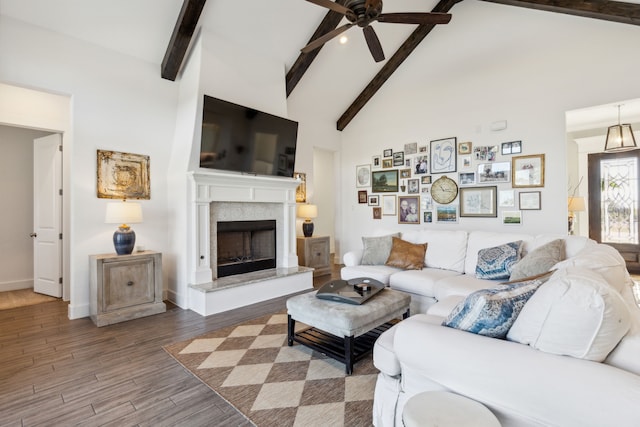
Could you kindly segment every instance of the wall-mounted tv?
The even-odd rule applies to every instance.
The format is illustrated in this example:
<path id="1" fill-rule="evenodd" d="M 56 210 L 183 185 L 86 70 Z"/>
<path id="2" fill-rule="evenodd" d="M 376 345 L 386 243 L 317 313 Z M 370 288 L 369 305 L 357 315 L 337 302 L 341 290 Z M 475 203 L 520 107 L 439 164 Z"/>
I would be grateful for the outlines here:
<path id="1" fill-rule="evenodd" d="M 293 177 L 294 171 L 298 122 L 204 95 L 200 158 L 200 167 L 262 175 Z"/>

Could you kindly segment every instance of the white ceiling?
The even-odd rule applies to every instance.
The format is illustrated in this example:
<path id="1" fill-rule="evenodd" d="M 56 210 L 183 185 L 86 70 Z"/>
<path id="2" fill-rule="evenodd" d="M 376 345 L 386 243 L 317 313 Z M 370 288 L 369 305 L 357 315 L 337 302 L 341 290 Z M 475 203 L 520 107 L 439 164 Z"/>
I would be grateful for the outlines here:
<path id="1" fill-rule="evenodd" d="M 182 5 L 181 0 L 0 0 L 0 14 L 4 15 L 157 64 L 161 63 Z M 282 61 L 288 70 L 299 55 L 299 50 L 307 42 L 328 10 L 303 0 L 208 0 L 199 23 L 209 30 L 248 50 Z M 336 115 L 341 114 L 385 62 L 376 64 L 370 56 L 359 28 L 352 28 L 345 33 L 351 41 L 341 46 L 335 39 L 326 44 L 309 71 L 311 75 L 318 73 L 318 61 L 322 62 L 322 72 L 331 72 L 342 84 L 341 90 L 328 90 L 326 95 L 334 98 L 333 108 Z M 572 111 L 567 114 L 568 130 L 582 130 L 594 126 L 606 126 L 617 121 L 617 109 L 612 104 Z M 414 29 L 414 25 L 373 23 L 381 42 L 388 59 Z M 438 0 L 386 0 L 384 12 L 429 12 Z M 640 101 L 622 101 L 622 121 L 640 121 Z M 439 31 L 455 31 L 456 16 L 455 9 L 451 24 L 437 27 L 428 37 L 432 37 Z M 640 3 L 640 0 L 631 0 L 630 3 Z M 347 93 L 345 87 L 351 88 Z"/>

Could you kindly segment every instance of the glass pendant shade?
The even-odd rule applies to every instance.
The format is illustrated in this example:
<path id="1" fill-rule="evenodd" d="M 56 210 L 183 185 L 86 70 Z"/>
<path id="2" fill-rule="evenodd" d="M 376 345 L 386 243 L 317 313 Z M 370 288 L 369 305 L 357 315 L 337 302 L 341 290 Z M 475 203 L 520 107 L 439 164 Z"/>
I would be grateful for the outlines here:
<path id="1" fill-rule="evenodd" d="M 609 151 L 612 152 L 629 150 L 637 148 L 637 146 L 632 129 L 630 124 L 617 124 L 619 125 L 610 126 L 608 129 L 605 147 L 605 151 Z"/>

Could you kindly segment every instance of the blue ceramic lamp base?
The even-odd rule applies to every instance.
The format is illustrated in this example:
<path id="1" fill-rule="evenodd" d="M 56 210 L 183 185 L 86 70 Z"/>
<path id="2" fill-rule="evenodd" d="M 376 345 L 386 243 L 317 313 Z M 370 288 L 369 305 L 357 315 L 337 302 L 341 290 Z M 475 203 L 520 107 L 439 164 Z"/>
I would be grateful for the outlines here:
<path id="1" fill-rule="evenodd" d="M 134 231 L 129 227 L 119 227 L 114 233 L 113 237 L 113 241 L 116 252 L 119 255 L 124 255 L 131 254 L 135 245 L 136 236 Z"/>

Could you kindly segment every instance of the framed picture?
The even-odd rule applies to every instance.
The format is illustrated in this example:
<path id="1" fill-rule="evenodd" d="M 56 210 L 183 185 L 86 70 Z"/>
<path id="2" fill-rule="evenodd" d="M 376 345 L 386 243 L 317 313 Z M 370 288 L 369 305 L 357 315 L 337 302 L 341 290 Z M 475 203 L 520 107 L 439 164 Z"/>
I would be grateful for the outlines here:
<path id="1" fill-rule="evenodd" d="M 379 196 L 377 195 L 369 195 L 368 198 L 368 205 L 371 206 L 379 206 Z"/>
<path id="2" fill-rule="evenodd" d="M 426 145 L 424 146 L 420 146 L 418 150 L 421 153 L 426 153 L 427 151 L 427 147 Z"/>
<path id="3" fill-rule="evenodd" d="M 386 216 L 395 216 L 397 211 L 396 206 L 396 195 L 382 195 L 382 214 Z"/>
<path id="4" fill-rule="evenodd" d="M 515 205 L 514 190 L 500 190 L 499 193 L 499 207 L 514 207 Z"/>
<path id="5" fill-rule="evenodd" d="M 380 171 L 372 171 L 372 193 L 389 192 L 398 192 L 398 170 L 391 170 L 387 171 L 384 170 Z"/>
<path id="6" fill-rule="evenodd" d="M 502 155 L 505 155 L 518 154 L 522 152 L 522 142 L 520 141 L 514 141 L 510 142 L 505 142 L 501 144 L 501 151 Z"/>
<path id="7" fill-rule="evenodd" d="M 428 211 L 423 213 L 424 216 L 423 221 L 425 223 L 431 223 L 433 220 L 432 211 Z"/>
<path id="8" fill-rule="evenodd" d="M 498 151 L 498 146 L 477 146 L 473 148 L 473 155 L 475 160 L 484 161 L 495 161 Z"/>
<path id="9" fill-rule="evenodd" d="M 502 219 L 503 225 L 521 225 L 522 223 L 522 216 L 521 211 L 503 211 L 502 214 Z"/>
<path id="10" fill-rule="evenodd" d="M 373 210 L 373 219 L 381 219 L 382 217 L 382 211 L 381 207 L 374 207 Z"/>
<path id="11" fill-rule="evenodd" d="M 428 193 L 423 193 L 421 197 L 421 209 L 424 211 L 433 209 L 433 200 L 430 194 Z"/>
<path id="12" fill-rule="evenodd" d="M 471 168 L 472 164 L 471 161 L 471 157 L 470 155 L 466 155 L 464 156 L 460 156 L 461 164 L 463 169 L 467 169 Z"/>
<path id="13" fill-rule="evenodd" d="M 420 180 L 418 179 L 410 179 L 407 181 L 408 185 L 408 189 L 407 193 L 410 194 L 418 194 L 419 192 L 419 184 Z"/>
<path id="14" fill-rule="evenodd" d="M 424 184 L 431 184 L 432 180 L 430 175 L 428 176 L 422 176 L 421 179 L 421 183 Z"/>
<path id="15" fill-rule="evenodd" d="M 367 187 L 371 186 L 371 164 L 367 164 L 363 165 L 356 166 L 356 187 Z"/>
<path id="16" fill-rule="evenodd" d="M 470 185 L 475 184 L 475 172 L 460 172 L 459 175 L 459 184 L 462 185 Z"/>
<path id="17" fill-rule="evenodd" d="M 388 158 L 390 159 L 383 159 L 382 162 L 382 168 L 392 168 L 393 166 L 392 159 Z"/>
<path id="18" fill-rule="evenodd" d="M 111 199 L 133 199 L 150 200 L 150 157 L 146 155 L 133 154 L 129 153 L 101 150 L 97 150 L 97 197 Z"/>
<path id="19" fill-rule="evenodd" d="M 536 154 L 538 155 L 518 156 L 512 157 L 512 187 L 517 188 L 544 187 L 544 172 L 545 154 Z"/>
<path id="20" fill-rule="evenodd" d="M 420 205 L 419 196 L 399 196 L 398 201 L 398 224 L 420 224 L 419 209 Z"/>
<path id="21" fill-rule="evenodd" d="M 458 221 L 457 216 L 457 205 L 443 205 L 436 207 L 436 221 L 443 223 L 455 223 Z"/>
<path id="22" fill-rule="evenodd" d="M 373 156 L 372 157 L 372 163 L 371 165 L 372 169 L 379 169 L 382 167 L 382 163 L 381 156 L 377 155 Z"/>
<path id="23" fill-rule="evenodd" d="M 519 210 L 541 210 L 541 191 L 533 191 L 531 192 L 519 192 Z"/>
<path id="24" fill-rule="evenodd" d="M 398 172 L 400 173 L 400 178 L 403 179 L 410 178 L 411 176 L 411 169 L 402 169 Z"/>
<path id="25" fill-rule="evenodd" d="M 471 154 L 472 144 L 471 142 L 460 142 L 458 145 L 458 154 L 464 155 L 468 155 Z"/>
<path id="26" fill-rule="evenodd" d="M 417 142 L 412 142 L 414 143 L 409 143 L 404 145 L 404 154 L 408 155 L 417 153 Z"/>
<path id="27" fill-rule="evenodd" d="M 367 191 L 365 190 L 362 190 L 358 191 L 358 203 L 362 204 L 366 204 L 367 202 Z"/>
<path id="28" fill-rule="evenodd" d="M 296 189 L 296 203 L 306 203 L 306 175 L 307 174 L 303 173 L 294 172 L 294 178 L 300 180 L 300 183 Z"/>
<path id="29" fill-rule="evenodd" d="M 431 169 L 431 173 L 442 173 L 455 172 L 457 167 L 457 138 L 455 137 L 430 141 Z"/>
<path id="30" fill-rule="evenodd" d="M 509 182 L 511 177 L 510 171 L 511 171 L 511 162 L 496 162 L 492 163 L 483 163 L 478 166 L 477 183 L 494 183 Z"/>
<path id="31" fill-rule="evenodd" d="M 392 157 L 392 149 L 387 149 L 383 150 L 383 157 L 385 158 Z"/>
<path id="32" fill-rule="evenodd" d="M 415 157 L 414 162 L 414 168 L 415 174 L 426 174 L 428 171 L 428 158 L 426 155 L 423 155 Z"/>
<path id="33" fill-rule="evenodd" d="M 459 196 L 460 198 L 460 217 L 497 217 L 497 186 L 488 186 L 486 187 L 476 187 L 460 188 Z"/>
<path id="34" fill-rule="evenodd" d="M 394 152 L 392 157 L 393 159 L 393 166 L 403 166 L 405 165 L 404 156 L 404 152 L 400 151 L 398 152 Z"/>

